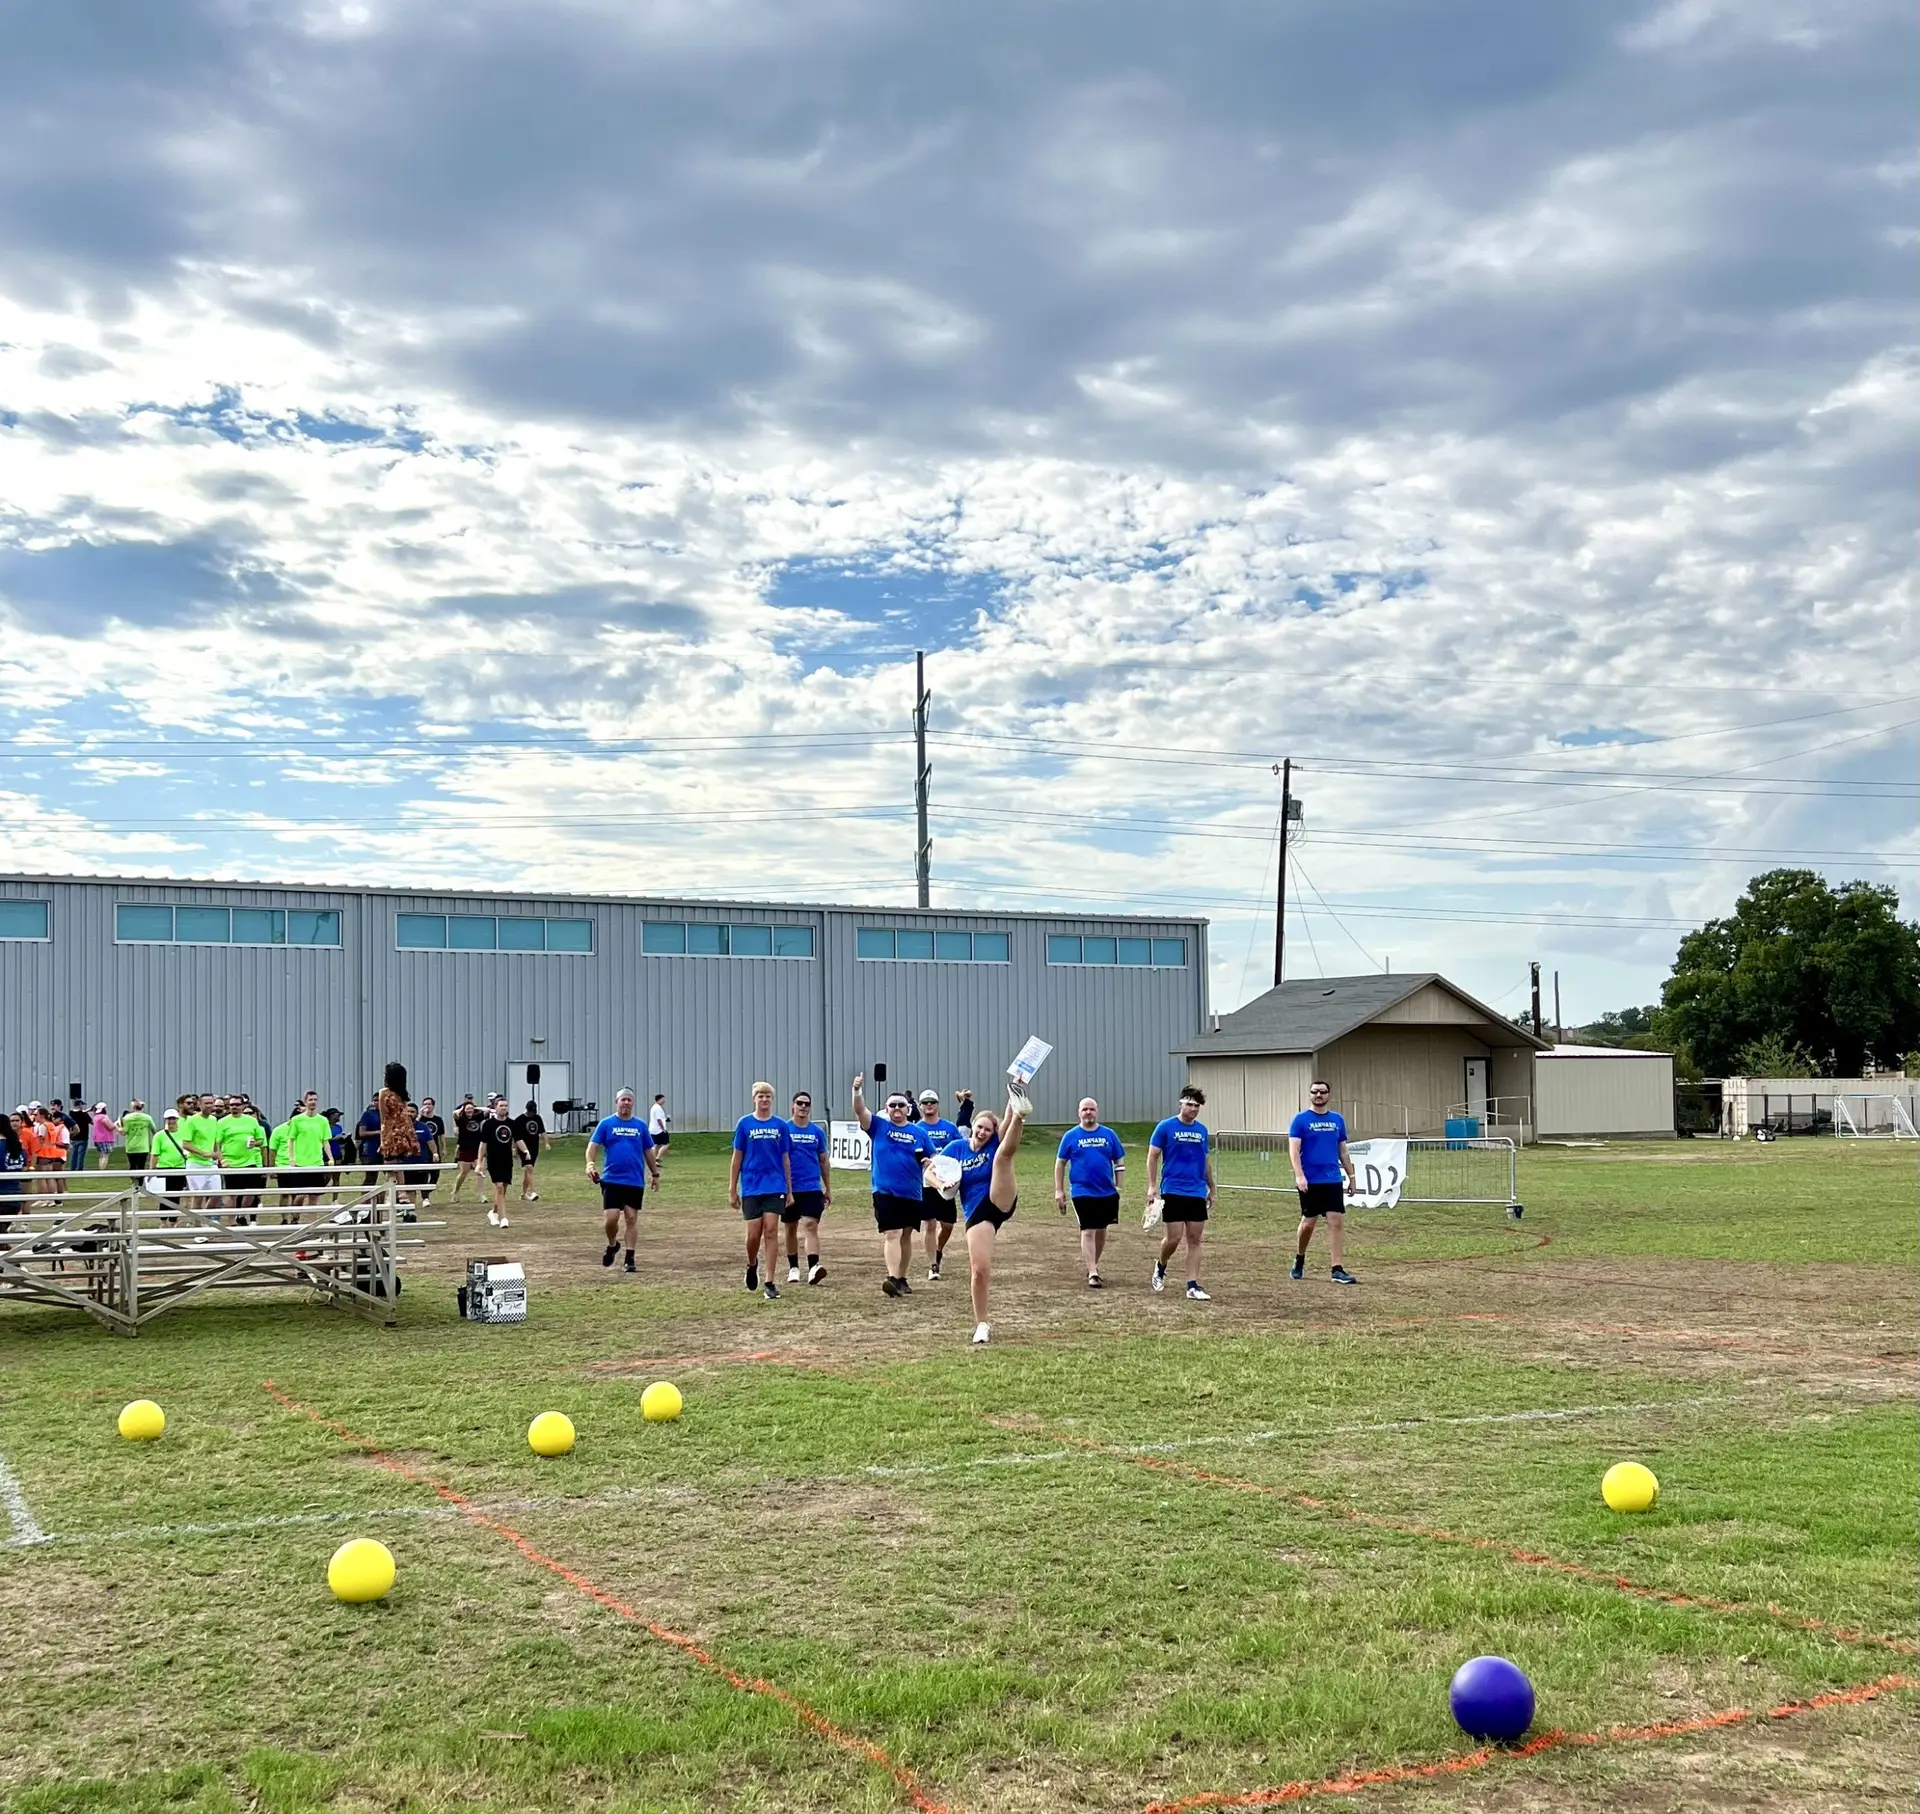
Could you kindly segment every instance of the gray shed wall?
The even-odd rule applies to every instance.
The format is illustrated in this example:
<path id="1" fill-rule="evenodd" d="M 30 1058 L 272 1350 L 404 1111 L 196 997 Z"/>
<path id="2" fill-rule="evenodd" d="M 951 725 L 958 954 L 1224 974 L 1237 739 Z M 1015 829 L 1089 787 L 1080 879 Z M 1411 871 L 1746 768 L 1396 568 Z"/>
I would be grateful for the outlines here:
<path id="1" fill-rule="evenodd" d="M 365 1102 L 387 1058 L 406 1061 L 414 1093 L 448 1101 L 505 1087 L 505 1065 L 531 1057 L 530 1036 L 543 1035 L 542 1062 L 570 1062 L 573 1094 L 609 1106 L 616 1086 L 667 1093 L 678 1129 L 731 1125 L 756 1077 L 770 1077 L 782 1097 L 809 1086 L 819 1115 L 844 1115 L 850 1074 L 884 1059 L 891 1084 L 995 1094 L 1008 1059 L 1031 1032 L 1057 1046 L 1033 1093 L 1040 1119 L 1068 1121 L 1081 1094 L 1096 1094 L 1109 1119 L 1153 1119 L 1166 1112 L 1186 1070 L 1170 1053 L 1206 1024 L 1206 922 L 872 910 L 814 906 L 19 878 L 0 879 L 0 898 L 50 901 L 49 941 L 0 940 L 0 1095 L 7 1104 L 64 1091 L 70 1081 L 119 1110 L 135 1094 L 156 1105 L 189 1088 L 243 1088 L 272 1110 L 309 1085 L 350 1114 Z M 137 902 L 340 910 L 339 948 L 115 943 L 115 904 Z M 396 950 L 395 917 L 402 912 L 540 915 L 594 920 L 593 954 Z M 815 958 L 643 956 L 641 924 L 662 919 L 813 926 Z M 860 925 L 1008 932 L 1010 964 L 857 960 L 854 934 Z M 1186 938 L 1184 969 L 1046 965 L 1048 933 L 1107 933 Z"/>

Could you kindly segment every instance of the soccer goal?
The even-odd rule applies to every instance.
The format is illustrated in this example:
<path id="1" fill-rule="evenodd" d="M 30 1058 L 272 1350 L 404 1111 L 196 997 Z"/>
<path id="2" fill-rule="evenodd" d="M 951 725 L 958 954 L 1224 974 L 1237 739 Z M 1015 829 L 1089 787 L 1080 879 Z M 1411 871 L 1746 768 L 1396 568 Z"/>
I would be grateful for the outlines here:
<path id="1" fill-rule="evenodd" d="M 1907 1098 L 1887 1093 L 1835 1094 L 1833 1098 L 1833 1133 L 1840 1137 L 1894 1139 L 1920 1139 Z"/>
<path id="2" fill-rule="evenodd" d="M 1517 1196 L 1517 1150 L 1514 1140 L 1504 1137 L 1450 1138 L 1413 1137 L 1365 1143 L 1371 1147 L 1405 1147 L 1405 1171 L 1394 1200 L 1401 1204 L 1501 1205 L 1514 1220 L 1524 1213 Z M 1216 1183 L 1220 1190 L 1294 1194 L 1287 1135 L 1229 1130 L 1213 1134 Z"/>

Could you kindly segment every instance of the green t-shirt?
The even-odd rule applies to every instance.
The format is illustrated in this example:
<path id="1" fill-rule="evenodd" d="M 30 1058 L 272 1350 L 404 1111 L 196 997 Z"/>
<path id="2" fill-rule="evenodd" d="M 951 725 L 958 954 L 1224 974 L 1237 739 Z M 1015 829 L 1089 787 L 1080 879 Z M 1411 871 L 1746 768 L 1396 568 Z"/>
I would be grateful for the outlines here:
<path id="1" fill-rule="evenodd" d="M 191 1168 L 206 1168 L 216 1165 L 218 1144 L 218 1124 L 213 1117 L 196 1113 L 181 1119 L 177 1132 L 179 1141 Z"/>
<path id="2" fill-rule="evenodd" d="M 124 1146 L 130 1155 L 139 1155 L 152 1151 L 156 1126 L 152 1117 L 144 1111 L 133 1111 L 124 1116 L 121 1125 Z"/>
<path id="3" fill-rule="evenodd" d="M 222 1168 L 234 1169 L 258 1166 L 261 1130 L 258 1121 L 250 1115 L 234 1115 L 221 1118 L 214 1126 Z"/>
<path id="4" fill-rule="evenodd" d="M 155 1130 L 152 1161 L 156 1168 L 172 1168 L 183 1172 L 187 1166 L 186 1156 L 175 1134 L 162 1128 Z"/>
<path id="5" fill-rule="evenodd" d="M 289 1168 L 288 1147 L 291 1123 L 281 1123 L 272 1130 L 269 1139 L 269 1150 L 273 1165 L 279 1168 Z"/>
<path id="6" fill-rule="evenodd" d="M 292 1168 L 303 1170 L 323 1168 L 327 1160 L 327 1146 L 332 1134 L 331 1124 L 324 1116 L 316 1113 L 296 1115 L 285 1124 Z"/>

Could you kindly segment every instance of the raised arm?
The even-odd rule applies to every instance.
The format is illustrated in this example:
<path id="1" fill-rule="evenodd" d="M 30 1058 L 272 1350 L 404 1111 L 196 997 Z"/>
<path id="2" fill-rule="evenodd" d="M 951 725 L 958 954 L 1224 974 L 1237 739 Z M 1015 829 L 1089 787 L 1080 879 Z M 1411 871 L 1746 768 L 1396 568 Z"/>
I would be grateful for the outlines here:
<path id="1" fill-rule="evenodd" d="M 873 1118 L 872 1113 L 865 1100 L 863 1092 L 864 1073 L 856 1073 L 852 1081 L 851 1099 L 853 1111 L 858 1124 L 863 1132 L 869 1132 Z"/>

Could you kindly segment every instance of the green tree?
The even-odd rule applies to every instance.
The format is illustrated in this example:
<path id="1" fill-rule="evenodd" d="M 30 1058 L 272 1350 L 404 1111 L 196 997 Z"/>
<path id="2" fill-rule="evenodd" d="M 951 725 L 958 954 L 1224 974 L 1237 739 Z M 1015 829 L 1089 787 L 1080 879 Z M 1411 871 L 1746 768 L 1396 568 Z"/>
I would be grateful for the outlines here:
<path id="1" fill-rule="evenodd" d="M 1626 1048 L 1637 1036 L 1649 1039 L 1653 1033 L 1654 1017 L 1659 1011 L 1657 1005 L 1606 1011 L 1595 1020 L 1573 1031 L 1577 1043 Z"/>
<path id="2" fill-rule="evenodd" d="M 1889 1067 L 1920 1035 L 1920 926 L 1898 918 L 1898 894 L 1892 887 L 1854 881 L 1835 889 L 1810 870 L 1781 869 L 1754 877 L 1728 918 L 1713 920 L 1681 940 L 1655 1025 L 1683 1041 L 1709 1075 L 1738 1074 L 1742 1049 L 1769 1038 L 1812 1057 L 1821 1074 L 1858 1075 L 1869 1058 Z"/>

